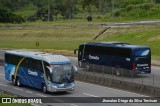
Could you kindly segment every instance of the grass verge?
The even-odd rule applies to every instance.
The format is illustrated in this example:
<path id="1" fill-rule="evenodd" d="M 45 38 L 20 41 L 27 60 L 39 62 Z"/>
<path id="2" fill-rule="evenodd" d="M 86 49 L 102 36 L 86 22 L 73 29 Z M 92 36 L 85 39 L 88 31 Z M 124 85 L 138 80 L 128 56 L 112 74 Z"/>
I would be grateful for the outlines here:
<path id="1" fill-rule="evenodd" d="M 137 25 L 138 26 L 130 27 L 114 27 L 108 30 L 100 36 L 95 40 L 93 40 L 94 37 L 103 30 L 104 30 L 104 28 L 92 26 L 86 27 L 79 27 L 65 28 L 35 29 L 30 28 L 24 29 L 0 29 L 0 48 L 19 49 L 43 49 L 48 50 L 52 49 L 57 50 L 67 50 L 72 51 L 77 48 L 81 44 L 86 42 L 90 42 L 113 41 L 117 41 L 130 43 L 138 45 L 143 45 L 150 46 L 152 51 L 152 58 L 156 59 L 160 57 L 160 29 L 159 25 L 155 26 Z M 36 47 L 37 43 L 38 41 L 38 47 L 37 45 Z"/>

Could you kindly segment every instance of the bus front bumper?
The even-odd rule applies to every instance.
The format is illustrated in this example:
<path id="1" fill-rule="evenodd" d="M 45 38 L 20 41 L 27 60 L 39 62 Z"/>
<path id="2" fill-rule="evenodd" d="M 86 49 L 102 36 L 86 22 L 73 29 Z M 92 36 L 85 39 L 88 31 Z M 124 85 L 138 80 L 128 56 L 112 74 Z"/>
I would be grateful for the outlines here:
<path id="1" fill-rule="evenodd" d="M 67 91 L 73 91 L 74 89 L 74 85 L 70 85 L 72 86 L 65 86 L 61 87 L 53 86 L 48 87 L 48 91 L 53 92 Z"/>

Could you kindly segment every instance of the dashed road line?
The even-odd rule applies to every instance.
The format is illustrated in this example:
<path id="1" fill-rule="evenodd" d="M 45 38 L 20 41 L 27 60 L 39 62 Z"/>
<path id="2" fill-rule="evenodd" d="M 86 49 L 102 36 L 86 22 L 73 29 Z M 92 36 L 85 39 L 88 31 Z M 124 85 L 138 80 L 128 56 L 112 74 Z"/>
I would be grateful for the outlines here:
<path id="1" fill-rule="evenodd" d="M 4 74 L 0 74 L 0 76 L 4 76 Z"/>
<path id="2" fill-rule="evenodd" d="M 6 86 L 8 85 L 2 84 L 0 84 L 2 86 Z"/>
<path id="3" fill-rule="evenodd" d="M 22 91 L 22 89 L 18 88 L 14 88 L 14 89 Z"/>
<path id="4" fill-rule="evenodd" d="M 98 96 L 86 93 L 82 93 L 82 94 L 93 97 L 100 97 Z"/>
<path id="5" fill-rule="evenodd" d="M 152 66 L 152 69 L 156 69 L 159 70 L 160 68 L 156 66 Z"/>
<path id="6" fill-rule="evenodd" d="M 48 97 L 47 96 L 40 94 L 36 94 L 36 95 L 44 97 Z"/>
<path id="7" fill-rule="evenodd" d="M 28 93 L 33 93 L 30 91 L 25 91 Z"/>
<path id="8" fill-rule="evenodd" d="M 109 89 L 116 90 L 122 92 L 124 92 L 134 94 L 145 97 L 150 97 L 145 95 L 132 92 L 122 90 L 114 88 L 106 87 L 102 86 L 89 83 L 85 82 L 77 81 L 75 82 L 90 84 L 88 85 L 96 86 Z"/>
<path id="9" fill-rule="evenodd" d="M 77 106 L 79 105 L 73 104 L 69 104 L 72 106 Z"/>

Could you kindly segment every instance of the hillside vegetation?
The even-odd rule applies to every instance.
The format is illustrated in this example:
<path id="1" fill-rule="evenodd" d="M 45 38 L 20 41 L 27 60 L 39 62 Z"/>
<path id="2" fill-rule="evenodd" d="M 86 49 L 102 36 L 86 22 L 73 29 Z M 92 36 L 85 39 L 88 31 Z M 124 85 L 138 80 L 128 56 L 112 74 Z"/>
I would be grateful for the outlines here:
<path id="1" fill-rule="evenodd" d="M 13 13 L 14 13 L 19 16 L 22 16 L 25 21 L 56 21 L 62 20 L 75 19 L 86 19 L 87 16 L 92 16 L 94 21 L 99 21 L 103 22 L 110 21 L 124 21 L 137 20 L 141 20 L 160 19 L 160 0 L 1 0 L 0 3 L 0 12 L 2 8 L 7 10 L 5 11 L 12 11 L 11 15 Z M 7 22 L 2 19 L 6 17 L 11 17 L 8 15 L 1 15 L 0 18 L 0 22 Z M 20 22 L 24 22 L 24 21 L 20 21 Z"/>
<path id="2" fill-rule="evenodd" d="M 88 42 L 92 42 L 94 37 L 100 32 L 105 29 L 98 27 L 98 24 L 102 24 L 110 22 L 130 21 L 153 20 L 160 20 L 160 0 L 0 0 L 0 17 L 0 48 L 23 49 L 46 49 L 69 50 L 73 50 L 77 48 L 82 43 Z M 153 57 L 160 57 L 160 25 L 139 25 L 132 27 L 115 27 L 108 30 L 97 39 L 96 42 L 103 41 L 118 41 L 130 43 L 140 45 L 146 45 L 151 47 Z M 86 20 L 87 16 L 91 16 L 93 19 L 91 23 Z M 9 26 L 16 26 L 16 28 L 9 28 Z M 20 18 L 14 18 L 18 16 Z M 26 26 L 30 26 L 27 29 Z M 53 27 L 57 25 L 59 27 Z M 39 45 L 37 47 L 37 41 Z"/>

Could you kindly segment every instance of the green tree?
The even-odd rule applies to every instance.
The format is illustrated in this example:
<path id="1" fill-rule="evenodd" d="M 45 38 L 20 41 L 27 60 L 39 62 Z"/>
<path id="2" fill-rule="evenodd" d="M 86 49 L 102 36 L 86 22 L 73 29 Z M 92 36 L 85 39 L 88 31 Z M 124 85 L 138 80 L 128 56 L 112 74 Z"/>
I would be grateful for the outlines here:
<path id="1" fill-rule="evenodd" d="M 66 19 L 72 19 L 75 11 L 76 6 L 75 8 L 76 3 L 78 3 L 78 0 L 61 0 L 61 10 L 60 8 L 61 13 L 65 20 Z"/>
<path id="2" fill-rule="evenodd" d="M 5 23 L 19 23 L 17 24 L 24 22 L 24 19 L 20 16 L 15 14 L 9 10 L 5 8 L 3 8 L 1 6 L 0 11 L 0 22 Z"/>

